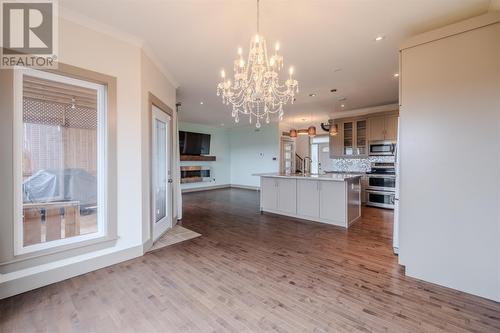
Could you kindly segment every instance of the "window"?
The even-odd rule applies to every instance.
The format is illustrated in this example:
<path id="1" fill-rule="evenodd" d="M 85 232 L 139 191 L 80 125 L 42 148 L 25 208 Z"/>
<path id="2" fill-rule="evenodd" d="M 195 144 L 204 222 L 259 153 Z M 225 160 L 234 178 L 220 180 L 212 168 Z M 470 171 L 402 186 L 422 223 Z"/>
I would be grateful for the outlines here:
<path id="1" fill-rule="evenodd" d="M 106 154 L 106 85 L 99 84 L 52 73 L 30 69 L 18 69 L 15 73 L 15 136 L 14 140 L 15 166 L 16 219 L 14 229 L 16 255 L 33 252 L 70 244 L 74 244 L 105 236 L 107 231 L 106 220 Z"/>
<path id="2" fill-rule="evenodd" d="M 311 139 L 311 143 L 315 144 L 322 143 L 329 143 L 329 136 L 327 135 L 319 135 L 312 138 Z"/>

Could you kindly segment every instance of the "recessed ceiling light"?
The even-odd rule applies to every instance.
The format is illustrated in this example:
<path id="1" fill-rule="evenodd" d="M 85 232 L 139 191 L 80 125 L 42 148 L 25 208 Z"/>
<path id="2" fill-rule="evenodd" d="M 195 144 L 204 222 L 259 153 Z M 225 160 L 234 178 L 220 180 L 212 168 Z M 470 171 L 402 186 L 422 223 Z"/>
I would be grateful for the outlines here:
<path id="1" fill-rule="evenodd" d="M 386 37 L 384 36 L 377 36 L 375 39 L 375 41 L 380 41 L 384 39 Z"/>
<path id="2" fill-rule="evenodd" d="M 396 78 L 399 77 L 399 73 L 395 73 L 393 76 Z"/>
<path id="3" fill-rule="evenodd" d="M 222 123 L 219 125 L 223 127 L 224 125 L 224 123 Z"/>
<path id="4" fill-rule="evenodd" d="M 344 101 L 348 99 L 346 97 L 342 97 L 337 100 L 339 101 Z"/>
<path id="5" fill-rule="evenodd" d="M 203 105 L 205 103 L 202 101 L 201 100 L 200 105 Z"/>
<path id="6" fill-rule="evenodd" d="M 317 95 L 315 93 L 311 93 L 310 92 L 309 97 L 314 97 Z"/>
<path id="7" fill-rule="evenodd" d="M 343 104 L 341 104 L 341 107 L 344 108 L 346 106 Z"/>

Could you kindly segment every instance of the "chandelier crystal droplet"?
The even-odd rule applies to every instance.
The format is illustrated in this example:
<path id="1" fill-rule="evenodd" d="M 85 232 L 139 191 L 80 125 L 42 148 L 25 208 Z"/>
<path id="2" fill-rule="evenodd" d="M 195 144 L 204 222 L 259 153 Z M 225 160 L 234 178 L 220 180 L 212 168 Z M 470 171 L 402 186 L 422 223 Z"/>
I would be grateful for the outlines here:
<path id="1" fill-rule="evenodd" d="M 298 93 L 298 82 L 293 77 L 294 69 L 290 66 L 288 79 L 282 85 L 279 80 L 279 74 L 283 68 L 283 58 L 279 53 L 280 45 L 276 42 L 274 53 L 271 57 L 268 56 L 265 38 L 259 34 L 259 0 L 257 0 L 257 33 L 250 43 L 250 49 L 247 61 L 243 59 L 243 48 L 238 48 L 238 57 L 234 62 L 234 82 L 226 78 L 226 72 L 222 69 L 221 74 L 222 81 L 217 85 L 217 96 L 222 96 L 222 104 L 232 105 L 232 116 L 235 122 L 239 123 L 239 114 L 248 115 L 250 124 L 255 118 L 255 127 L 260 128 L 262 120 L 269 124 L 271 114 L 278 114 L 279 120 L 283 119 L 284 111 L 283 107 L 290 101 L 293 105 L 295 93 Z"/>

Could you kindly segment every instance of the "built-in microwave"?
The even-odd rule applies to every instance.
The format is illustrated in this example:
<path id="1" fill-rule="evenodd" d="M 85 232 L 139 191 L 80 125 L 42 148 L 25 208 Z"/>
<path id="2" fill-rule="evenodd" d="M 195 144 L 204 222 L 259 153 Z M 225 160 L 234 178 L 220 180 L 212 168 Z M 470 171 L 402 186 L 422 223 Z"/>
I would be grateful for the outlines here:
<path id="1" fill-rule="evenodd" d="M 396 143 L 391 141 L 371 141 L 369 144 L 369 155 L 372 156 L 394 156 L 395 153 Z"/>

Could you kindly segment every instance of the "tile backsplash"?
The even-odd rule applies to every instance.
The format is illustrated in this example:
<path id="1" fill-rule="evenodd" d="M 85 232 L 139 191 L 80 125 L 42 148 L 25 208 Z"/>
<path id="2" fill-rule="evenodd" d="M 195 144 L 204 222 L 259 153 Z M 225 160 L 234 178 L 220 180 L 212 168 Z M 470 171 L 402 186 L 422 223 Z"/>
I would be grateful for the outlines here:
<path id="1" fill-rule="evenodd" d="M 326 171 L 354 172 L 365 172 L 370 170 L 371 164 L 373 162 L 395 162 L 395 156 L 371 156 L 367 158 L 342 158 L 328 159 L 327 164 L 322 166 L 322 170 Z"/>

